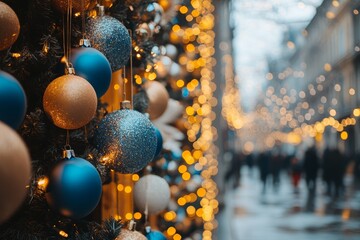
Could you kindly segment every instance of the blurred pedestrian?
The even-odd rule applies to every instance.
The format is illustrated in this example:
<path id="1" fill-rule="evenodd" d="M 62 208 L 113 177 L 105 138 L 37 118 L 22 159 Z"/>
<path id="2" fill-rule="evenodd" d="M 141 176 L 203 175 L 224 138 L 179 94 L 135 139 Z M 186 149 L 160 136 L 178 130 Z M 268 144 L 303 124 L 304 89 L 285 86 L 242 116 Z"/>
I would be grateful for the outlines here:
<path id="1" fill-rule="evenodd" d="M 245 161 L 245 162 L 249 170 L 249 176 L 251 177 L 253 174 L 254 158 L 253 154 L 251 153 L 247 155 L 246 154 Z"/>
<path id="2" fill-rule="evenodd" d="M 332 174 L 331 182 L 333 187 L 332 186 L 333 190 L 332 196 L 336 198 L 339 197 L 344 188 L 344 184 L 343 180 L 344 180 L 345 171 L 347 164 L 347 162 L 345 156 L 338 150 L 340 149 L 335 149 L 332 154 Z"/>
<path id="3" fill-rule="evenodd" d="M 273 183 L 273 188 L 276 193 L 279 189 L 280 183 L 280 176 L 281 170 L 283 163 L 282 159 L 283 160 L 282 156 L 279 152 L 275 151 L 270 160 L 270 167 Z"/>
<path id="4" fill-rule="evenodd" d="M 269 153 L 265 152 L 262 152 L 258 157 L 258 161 L 257 161 L 260 174 L 260 179 L 262 183 L 262 192 L 265 193 L 266 191 L 266 186 L 268 177 L 270 170 L 270 157 Z"/>
<path id="5" fill-rule="evenodd" d="M 355 161 L 354 166 L 354 175 L 356 187 L 359 187 L 360 185 L 360 153 L 356 153 L 358 154 L 355 154 L 354 161 Z"/>
<path id="6" fill-rule="evenodd" d="M 299 159 L 294 156 L 293 156 L 290 161 L 291 161 L 290 166 L 291 176 L 293 188 L 295 193 L 298 193 L 299 191 L 299 183 L 301 178 L 302 168 L 301 161 L 300 163 Z"/>
<path id="7" fill-rule="evenodd" d="M 229 167 L 225 175 L 225 182 L 230 182 L 228 181 L 232 180 L 233 187 L 234 189 L 240 186 L 241 174 L 241 169 L 244 159 L 243 154 L 242 154 L 239 152 L 234 152 L 232 156 L 231 162 Z"/>
<path id="8" fill-rule="evenodd" d="M 345 156 L 339 151 L 340 150 L 336 148 L 334 149 L 326 150 L 325 149 L 323 161 L 324 159 L 323 168 L 323 178 L 327 185 L 327 194 L 332 197 L 336 198 L 339 197 L 344 187 L 343 180 L 347 163 Z"/>
<path id="9" fill-rule="evenodd" d="M 309 193 L 315 193 L 316 189 L 316 183 L 318 174 L 319 166 L 319 159 L 315 148 L 314 146 L 309 148 L 305 151 L 305 153 L 303 161 L 303 169 L 304 171 L 306 184 L 308 189 Z"/>
<path id="10" fill-rule="evenodd" d="M 332 172 L 331 153 L 333 151 L 328 148 L 326 148 L 323 153 L 322 162 L 322 178 L 326 185 L 326 194 L 331 195 L 331 176 Z"/>

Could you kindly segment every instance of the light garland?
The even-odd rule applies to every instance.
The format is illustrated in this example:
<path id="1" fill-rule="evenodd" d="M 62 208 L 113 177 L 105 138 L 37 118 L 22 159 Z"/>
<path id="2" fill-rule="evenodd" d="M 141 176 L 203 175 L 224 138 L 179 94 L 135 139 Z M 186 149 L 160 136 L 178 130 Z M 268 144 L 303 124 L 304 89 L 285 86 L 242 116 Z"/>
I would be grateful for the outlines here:
<path id="1" fill-rule="evenodd" d="M 185 112 L 187 135 L 188 141 L 192 143 L 192 149 L 183 151 L 182 157 L 186 164 L 180 165 L 178 170 L 181 175 L 183 180 L 187 181 L 191 179 L 191 174 L 188 170 L 190 166 L 194 166 L 197 171 L 201 171 L 201 175 L 203 180 L 201 187 L 196 190 L 196 193 L 192 193 L 182 196 L 177 199 L 177 204 L 180 206 L 187 204 L 186 211 L 188 217 L 197 217 L 203 220 L 203 228 L 202 239 L 207 240 L 212 239 L 213 231 L 217 226 L 215 215 L 218 210 L 218 202 L 216 198 L 218 191 L 217 186 L 212 177 L 216 175 L 218 171 L 218 163 L 216 158 L 217 150 L 213 140 L 217 138 L 217 131 L 213 125 L 216 115 L 213 109 L 217 104 L 217 99 L 213 96 L 216 88 L 213 69 L 216 63 L 213 56 L 215 52 L 214 43 L 215 34 L 213 30 L 214 24 L 214 15 L 212 14 L 215 8 L 210 0 L 192 0 L 190 3 L 193 10 L 191 11 L 189 6 L 182 5 L 179 9 L 180 13 L 186 15 L 185 19 L 189 22 L 194 22 L 191 27 L 181 27 L 178 25 L 174 25 L 170 34 L 171 42 L 181 42 L 184 46 L 185 54 L 179 57 L 179 63 L 184 66 L 188 73 L 199 73 L 193 75 L 198 77 L 193 79 L 186 84 L 181 78 L 177 82 L 177 86 L 189 93 L 189 96 L 193 98 L 193 103 L 186 108 Z M 167 228 L 167 234 L 172 236 L 176 240 L 182 238 L 173 227 Z M 165 217 L 169 220 L 175 219 L 174 213 L 168 212 Z M 192 204 L 199 198 L 200 198 L 200 208 Z"/>

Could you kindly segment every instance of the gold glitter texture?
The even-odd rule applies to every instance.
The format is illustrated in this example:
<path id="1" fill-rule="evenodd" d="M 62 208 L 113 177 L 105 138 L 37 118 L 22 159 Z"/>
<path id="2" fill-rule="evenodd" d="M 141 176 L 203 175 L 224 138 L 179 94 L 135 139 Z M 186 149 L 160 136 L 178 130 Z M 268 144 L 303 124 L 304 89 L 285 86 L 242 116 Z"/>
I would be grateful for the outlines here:
<path id="1" fill-rule="evenodd" d="M 0 51 L 9 48 L 17 39 L 20 32 L 20 24 L 17 16 L 15 12 L 6 4 L 2 2 L 0 2 Z"/>
<path id="2" fill-rule="evenodd" d="M 89 123 L 96 113 L 97 105 L 97 97 L 94 89 L 88 81 L 76 75 L 64 75 L 58 78 L 57 78 L 50 83 L 45 91 L 43 98 L 43 102 L 44 110 L 56 126 L 65 129 L 78 129 Z"/>

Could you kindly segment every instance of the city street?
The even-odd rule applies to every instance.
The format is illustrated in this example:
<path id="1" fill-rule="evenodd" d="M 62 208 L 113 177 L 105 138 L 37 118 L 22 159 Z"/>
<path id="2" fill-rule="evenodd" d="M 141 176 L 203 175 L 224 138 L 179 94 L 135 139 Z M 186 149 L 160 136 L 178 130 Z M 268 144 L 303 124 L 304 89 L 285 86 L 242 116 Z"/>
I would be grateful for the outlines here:
<path id="1" fill-rule="evenodd" d="M 253 172 L 252 177 L 246 167 L 242 172 L 241 186 L 232 190 L 232 184 L 228 183 L 224 200 L 224 207 L 219 217 L 219 226 L 218 239 L 225 240 L 305 240 L 309 239 L 314 240 L 351 240 L 360 239 L 360 191 L 353 191 L 351 176 L 346 177 L 345 184 L 348 186 L 344 197 L 334 200 L 324 194 L 324 188 L 320 180 L 318 183 L 318 189 L 314 198 L 308 198 L 307 191 L 304 181 L 301 179 L 299 193 L 294 193 L 290 180 L 285 172 L 281 177 L 279 191 L 275 193 L 269 181 L 266 193 L 262 194 L 262 187 L 259 180 L 257 172 Z"/>

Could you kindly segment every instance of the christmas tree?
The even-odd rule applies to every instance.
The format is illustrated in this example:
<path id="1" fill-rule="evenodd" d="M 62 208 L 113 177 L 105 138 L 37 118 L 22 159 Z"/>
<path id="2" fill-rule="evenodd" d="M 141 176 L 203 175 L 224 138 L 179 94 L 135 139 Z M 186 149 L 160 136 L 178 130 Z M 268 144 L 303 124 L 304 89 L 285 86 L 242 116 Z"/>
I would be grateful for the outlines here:
<path id="1" fill-rule="evenodd" d="M 214 222 L 213 213 L 216 208 L 216 187 L 209 177 L 215 174 L 215 169 L 205 167 L 214 159 L 209 143 L 209 124 L 212 118 L 211 107 L 214 103 L 209 84 L 213 53 L 206 48 L 213 46 L 212 17 L 213 6 L 210 1 L 198 2 L 162 1 L 148 0 L 144 1 L 114 0 L 95 1 L 55 0 L 8 0 L 0 2 L 2 15 L 7 22 L 0 27 L 0 87 L 6 92 L 11 81 L 18 83 L 19 93 L 1 97 L 0 120 L 5 123 L 0 140 L 8 141 L 7 135 L 16 132 L 21 137 L 8 144 L 26 145 L 27 150 L 16 150 L 11 158 L 10 149 L 0 149 L 0 156 L 9 161 L 13 158 L 21 158 L 31 162 L 31 177 L 29 167 L 18 174 L 30 178 L 24 191 L 25 197 L 17 196 L 12 212 L 0 217 L 0 239 L 126 239 L 128 233 L 122 227 L 127 219 L 114 216 L 104 219 L 100 201 L 102 188 L 114 180 L 114 174 L 135 174 L 134 181 L 144 175 L 160 176 L 160 182 L 165 179 L 171 187 L 171 192 L 164 187 L 165 195 L 169 194 L 170 204 L 158 209 L 156 205 L 147 205 L 143 210 L 138 200 L 143 198 L 141 187 L 147 190 L 150 180 L 141 186 L 141 178 L 134 188 L 136 208 L 141 215 L 131 214 L 131 218 L 138 219 L 138 230 L 143 231 L 148 222 L 148 214 L 156 215 L 157 228 L 170 238 L 178 239 L 180 235 L 189 237 L 203 230 L 203 222 Z M 0 194 L 6 196 L 12 187 L 13 180 L 4 178 L 7 186 Z M 199 176 L 205 171 L 205 185 L 201 186 L 203 179 Z M 20 178 L 14 171 L 11 178 Z M 1 204 L 12 198 L 4 197 Z M 211 231 L 213 227 L 208 226 L 205 231 Z M 187 114 L 183 116 L 185 105 Z M 182 15 L 176 16 L 179 9 Z M 4 171 L 13 169 L 9 166 Z"/>

